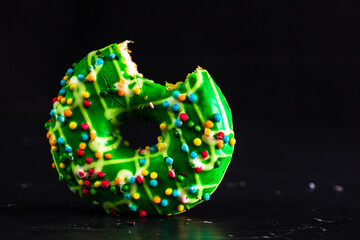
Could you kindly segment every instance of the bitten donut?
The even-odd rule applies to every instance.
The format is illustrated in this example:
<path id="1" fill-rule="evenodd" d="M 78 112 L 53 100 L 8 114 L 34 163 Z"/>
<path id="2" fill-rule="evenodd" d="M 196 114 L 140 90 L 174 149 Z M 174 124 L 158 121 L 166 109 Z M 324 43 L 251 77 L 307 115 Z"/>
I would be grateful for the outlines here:
<path id="1" fill-rule="evenodd" d="M 69 68 L 60 83 L 61 89 L 53 101 L 53 106 L 50 112 L 51 118 L 45 125 L 53 159 L 52 167 L 58 171 L 60 181 L 65 181 L 73 192 L 105 209 L 109 213 L 135 213 L 142 217 L 149 215 L 169 215 L 181 213 L 204 201 L 208 200 L 221 181 L 230 162 L 234 149 L 235 140 L 234 136 L 231 111 L 223 94 L 207 71 L 199 67 L 186 77 L 185 81 L 172 84 L 161 85 L 143 77 L 137 70 L 137 66 L 131 59 L 127 45 L 131 41 L 126 41 L 119 44 L 114 44 L 90 53 L 78 63 Z M 155 145 L 134 149 L 122 135 L 121 126 L 130 116 L 155 122 L 162 131 Z"/>

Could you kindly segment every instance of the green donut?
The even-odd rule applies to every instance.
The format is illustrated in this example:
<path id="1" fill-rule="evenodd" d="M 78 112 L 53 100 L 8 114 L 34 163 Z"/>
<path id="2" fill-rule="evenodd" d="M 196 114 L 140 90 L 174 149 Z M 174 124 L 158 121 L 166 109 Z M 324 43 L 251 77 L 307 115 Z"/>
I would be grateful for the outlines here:
<path id="1" fill-rule="evenodd" d="M 133 213 L 141 216 L 152 215 L 169 215 L 181 213 L 204 201 L 208 200 L 221 181 L 230 162 L 234 149 L 235 140 L 234 136 L 231 111 L 224 95 L 206 70 L 199 67 L 186 77 L 185 81 L 163 86 L 143 77 L 137 70 L 137 66 L 131 59 L 127 45 L 131 41 L 126 41 L 119 44 L 113 44 L 99 50 L 91 52 L 78 63 L 69 68 L 60 83 L 62 87 L 57 97 L 53 98 L 53 107 L 50 112 L 51 118 L 45 125 L 53 159 L 52 167 L 58 171 L 60 181 L 65 181 L 73 192 L 105 209 L 109 213 Z M 121 126 L 130 116 L 155 122 L 161 128 L 161 134 L 156 145 L 134 149 L 129 146 L 129 142 L 122 138 Z"/>

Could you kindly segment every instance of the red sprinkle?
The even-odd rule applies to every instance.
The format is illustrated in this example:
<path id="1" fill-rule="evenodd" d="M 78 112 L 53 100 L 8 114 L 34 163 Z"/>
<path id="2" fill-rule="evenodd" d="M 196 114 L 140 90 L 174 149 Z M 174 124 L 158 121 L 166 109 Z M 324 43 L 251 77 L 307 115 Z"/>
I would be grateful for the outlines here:
<path id="1" fill-rule="evenodd" d="M 84 151 L 80 149 L 78 149 L 76 153 L 78 157 L 79 156 L 80 157 L 84 155 Z"/>
<path id="2" fill-rule="evenodd" d="M 195 168 L 195 172 L 200 173 L 202 170 L 202 166 L 197 167 Z"/>
<path id="3" fill-rule="evenodd" d="M 57 97 L 55 97 L 52 99 L 52 103 L 58 102 L 57 101 Z"/>
<path id="4" fill-rule="evenodd" d="M 93 162 L 91 161 L 94 160 L 90 157 L 87 157 L 85 161 L 87 161 L 85 162 L 89 164 Z"/>
<path id="5" fill-rule="evenodd" d="M 84 183 L 85 186 L 90 186 L 90 181 L 89 180 L 85 180 Z"/>
<path id="6" fill-rule="evenodd" d="M 141 183 L 142 183 L 144 179 L 142 175 L 138 175 L 136 178 L 136 182 Z"/>
<path id="7" fill-rule="evenodd" d="M 175 178 L 175 174 L 174 170 L 171 170 L 168 172 L 168 176 L 171 178 Z"/>
<path id="8" fill-rule="evenodd" d="M 216 136 L 218 140 L 219 138 L 220 140 L 224 138 L 224 136 L 225 136 L 223 132 L 219 132 Z"/>
<path id="9" fill-rule="evenodd" d="M 79 179 L 80 178 L 84 178 L 86 174 L 83 169 L 80 169 L 78 172 Z"/>
<path id="10" fill-rule="evenodd" d="M 93 175 L 95 171 L 94 169 L 89 169 L 88 172 L 89 175 Z"/>
<path id="11" fill-rule="evenodd" d="M 141 210 L 139 213 L 140 218 L 141 217 L 145 217 L 147 214 L 145 210 Z"/>
<path id="12" fill-rule="evenodd" d="M 110 184 L 108 180 L 103 180 L 102 182 L 102 186 L 103 188 L 107 188 Z"/>
<path id="13" fill-rule="evenodd" d="M 115 214 L 117 212 L 115 210 L 110 208 L 109 210 L 109 214 Z"/>
<path id="14" fill-rule="evenodd" d="M 82 190 L 82 192 L 84 195 L 88 195 L 89 194 L 89 190 L 85 188 Z"/>
<path id="15" fill-rule="evenodd" d="M 99 171 L 97 175 L 99 178 L 103 178 L 105 175 L 105 173 L 101 171 L 100 172 Z"/>
<path id="16" fill-rule="evenodd" d="M 90 107 L 91 103 L 89 100 L 84 100 L 83 105 L 83 106 L 87 108 Z"/>
<path id="17" fill-rule="evenodd" d="M 204 159 L 206 159 L 207 158 L 209 154 L 208 155 L 208 151 L 204 150 L 201 154 Z"/>
<path id="18" fill-rule="evenodd" d="M 189 118 L 188 117 L 185 113 L 181 113 L 179 116 L 179 117 L 181 121 L 185 121 Z"/>
<path id="19" fill-rule="evenodd" d="M 89 127 L 90 126 L 86 123 L 82 123 L 82 126 L 81 124 L 82 129 L 87 130 Z"/>

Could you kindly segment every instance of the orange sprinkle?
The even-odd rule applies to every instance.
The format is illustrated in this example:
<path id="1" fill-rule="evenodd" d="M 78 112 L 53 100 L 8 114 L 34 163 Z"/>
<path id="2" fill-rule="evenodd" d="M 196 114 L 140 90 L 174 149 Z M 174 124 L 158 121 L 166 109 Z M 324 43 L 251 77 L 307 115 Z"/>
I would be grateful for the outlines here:
<path id="1" fill-rule="evenodd" d="M 120 90 L 119 89 L 117 93 L 119 97 L 120 96 L 121 97 L 125 95 L 125 91 L 121 89 Z"/>
<path id="2" fill-rule="evenodd" d="M 102 158 L 101 157 L 101 153 L 100 152 L 96 152 L 95 154 L 95 158 L 98 159 Z"/>
<path id="3" fill-rule="evenodd" d="M 204 135 L 208 137 L 210 136 L 211 132 L 212 131 L 208 128 L 205 128 L 204 131 Z"/>
<path id="4" fill-rule="evenodd" d="M 83 142 L 79 144 L 79 149 L 84 150 L 86 147 L 86 143 L 83 143 Z"/>
<path id="5" fill-rule="evenodd" d="M 219 140 L 221 141 L 218 141 L 216 145 L 218 149 L 219 148 L 223 148 L 224 146 L 224 145 L 223 141 Z"/>
<path id="6" fill-rule="evenodd" d="M 47 139 L 49 139 L 51 135 L 50 131 L 48 131 L 46 135 Z"/>
<path id="7" fill-rule="evenodd" d="M 54 137 L 51 136 L 49 140 L 50 145 L 55 146 L 57 143 Z"/>
<path id="8" fill-rule="evenodd" d="M 96 138 L 96 132 L 95 131 L 91 131 L 90 134 L 90 138 L 93 140 L 97 139 Z"/>
<path id="9" fill-rule="evenodd" d="M 120 177 L 116 177 L 115 179 L 115 183 L 116 185 L 120 185 L 121 183 L 121 178 Z"/>
<path id="10" fill-rule="evenodd" d="M 123 77 L 121 80 L 120 78 L 119 84 L 121 85 L 125 85 L 126 83 L 125 79 Z"/>
<path id="11" fill-rule="evenodd" d="M 209 120 L 208 119 L 205 123 L 205 127 L 208 128 L 212 128 L 213 126 L 213 122 Z"/>
<path id="12" fill-rule="evenodd" d="M 186 100 L 186 94 L 180 94 L 178 98 L 178 100 L 182 102 Z"/>
<path id="13" fill-rule="evenodd" d="M 112 158 L 112 154 L 111 153 L 107 153 L 104 155 L 105 159 L 111 159 Z"/>
<path id="14" fill-rule="evenodd" d="M 56 167 L 55 168 L 55 163 L 53 161 L 52 165 L 52 168 L 55 169 Z"/>
<path id="15" fill-rule="evenodd" d="M 65 109 L 64 114 L 65 117 L 70 117 L 72 115 L 72 111 L 69 109 Z"/>
<path id="16" fill-rule="evenodd" d="M 96 76 L 94 72 L 92 72 L 88 74 L 87 77 L 88 81 L 92 82 L 96 80 Z"/>
<path id="17" fill-rule="evenodd" d="M 61 95 L 57 97 L 57 100 L 60 102 L 63 97 L 62 95 Z"/>

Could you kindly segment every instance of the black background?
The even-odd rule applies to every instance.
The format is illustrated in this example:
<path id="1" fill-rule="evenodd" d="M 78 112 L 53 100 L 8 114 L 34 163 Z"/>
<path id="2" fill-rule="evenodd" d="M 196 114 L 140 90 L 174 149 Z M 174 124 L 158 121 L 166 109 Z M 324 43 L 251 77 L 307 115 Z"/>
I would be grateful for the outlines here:
<path id="1" fill-rule="evenodd" d="M 120 238 L 158 236 L 185 239 L 193 238 L 242 239 L 272 238 L 285 239 L 359 239 L 360 194 L 359 111 L 360 9 L 358 1 L 328 1 L 324 3 L 313 1 L 188 1 L 46 1 L 2 1 L 1 6 L 1 102 L 1 184 L 3 189 L 0 198 L 1 232 L 10 238 L 89 239 L 101 237 L 112 239 Z M 237 143 L 232 161 L 222 184 L 209 201 L 180 216 L 168 218 L 152 218 L 141 220 L 131 217 L 110 217 L 74 196 L 63 183 L 58 183 L 56 173 L 51 168 L 51 158 L 43 124 L 48 120 L 52 99 L 60 88 L 59 82 L 67 68 L 84 57 L 88 52 L 127 39 L 135 41 L 130 47 L 139 71 L 146 77 L 160 83 L 181 81 L 199 65 L 208 70 L 222 90 L 232 110 Z M 129 218 L 137 223 L 135 227 L 126 226 Z M 309 182 L 317 185 L 312 191 L 309 187 Z"/>

